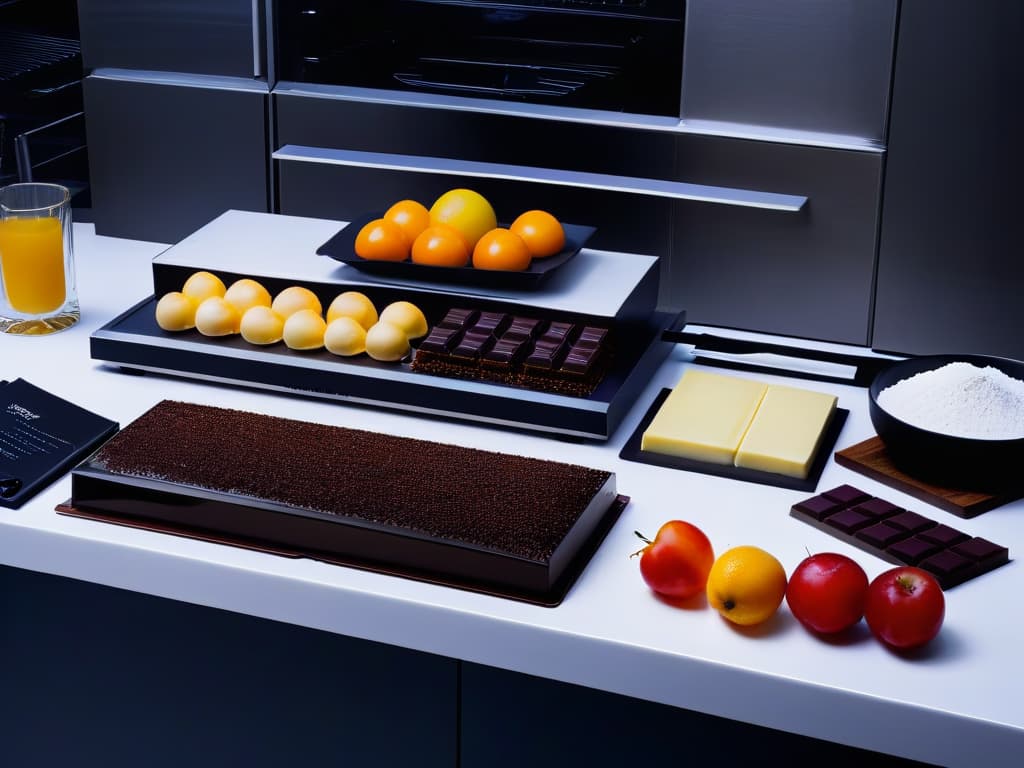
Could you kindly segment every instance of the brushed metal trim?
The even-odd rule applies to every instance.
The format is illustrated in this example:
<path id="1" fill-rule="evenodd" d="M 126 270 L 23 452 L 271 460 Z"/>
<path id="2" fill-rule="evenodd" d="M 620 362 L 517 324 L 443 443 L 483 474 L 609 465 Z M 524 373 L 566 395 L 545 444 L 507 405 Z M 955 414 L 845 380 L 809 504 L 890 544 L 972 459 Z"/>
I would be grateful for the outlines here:
<path id="1" fill-rule="evenodd" d="M 132 70 L 113 68 L 97 68 L 88 77 L 94 79 L 162 85 L 190 87 L 218 90 L 237 91 L 266 94 L 270 92 L 269 85 L 265 82 L 248 78 L 218 75 L 207 75 L 141 70 Z"/>
<path id="2" fill-rule="evenodd" d="M 262 15 L 260 9 L 260 0 L 252 0 L 251 7 L 251 26 L 253 49 L 253 76 L 257 78 L 263 75 L 262 57 L 260 54 L 260 46 L 262 38 L 261 31 L 261 21 Z"/>
<path id="3" fill-rule="evenodd" d="M 271 91 L 275 95 L 304 97 L 378 104 L 463 111 L 633 129 L 658 131 L 682 135 L 715 136 L 828 148 L 880 153 L 885 151 L 884 143 L 866 137 L 700 119 L 688 120 L 679 118 L 588 109 L 527 104 L 507 105 L 501 102 L 471 97 L 418 94 L 379 89 L 301 83 L 281 80 Z"/>
<path id="4" fill-rule="evenodd" d="M 585 188 L 726 205 L 792 212 L 799 212 L 807 202 L 807 196 L 800 196 L 645 178 L 443 158 L 311 147 L 289 144 L 272 153 L 273 159 L 413 172 L 492 178 Z"/>
<path id="5" fill-rule="evenodd" d="M 357 371 L 339 370 L 339 366 L 347 366 L 342 360 L 328 362 L 295 356 L 288 358 L 287 364 L 292 367 L 303 368 L 341 375 L 389 381 L 403 381 L 410 384 L 427 386 L 432 385 L 426 374 L 392 369 L 387 370 L 359 367 Z M 177 339 L 167 340 L 142 336 L 138 334 L 101 328 L 94 332 L 93 337 L 108 341 L 129 343 L 134 346 L 158 349 L 172 348 L 183 351 L 206 355 L 211 354 L 210 346 L 203 343 Z M 507 400 L 515 400 L 503 385 L 479 381 L 465 382 L 459 379 L 436 377 L 433 386 L 442 386 L 446 389 L 478 393 Z M 596 413 L 600 413 L 602 408 L 600 403 L 570 396 L 531 390 L 531 399 L 536 402 Z M 265 351 L 222 347 L 215 352 L 218 357 L 240 359 L 258 362 L 268 362 Z M 281 391 L 310 394 L 325 394 L 318 391 L 303 389 L 299 387 L 282 387 Z M 197 376 L 191 372 L 168 368 L 168 372 L 181 376 Z M 356 400 L 352 395 L 331 394 L 334 398 Z M 391 406 L 392 400 L 367 401 Z M 271 386 L 246 380 L 247 386 Z M 405 406 L 411 410 L 423 410 L 416 406 Z M 133 363 L 122 363 L 127 366 L 144 367 Z"/>

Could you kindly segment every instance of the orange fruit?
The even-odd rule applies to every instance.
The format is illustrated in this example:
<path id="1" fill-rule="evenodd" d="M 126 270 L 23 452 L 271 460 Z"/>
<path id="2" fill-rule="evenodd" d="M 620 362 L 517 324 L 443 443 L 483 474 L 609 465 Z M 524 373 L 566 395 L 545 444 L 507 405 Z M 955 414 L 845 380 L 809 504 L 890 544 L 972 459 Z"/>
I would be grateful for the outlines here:
<path id="1" fill-rule="evenodd" d="M 497 226 L 497 220 L 493 207 L 483 196 L 473 190 L 463 189 L 453 189 L 441 195 L 430 208 L 429 215 L 432 224 L 448 224 L 460 232 L 466 242 L 468 250 L 472 251 L 478 240 L 487 232 Z"/>
<path id="2" fill-rule="evenodd" d="M 412 261 L 419 264 L 452 267 L 464 267 L 469 263 L 470 253 L 461 234 L 451 226 L 444 224 L 438 224 L 427 227 L 415 240 L 412 246 Z"/>
<path id="3" fill-rule="evenodd" d="M 776 558 L 762 549 L 752 546 L 739 546 L 722 553 L 713 564 L 707 580 L 707 596 L 709 604 L 728 620 L 739 625 L 752 625 L 765 621 L 775 613 L 782 601 L 787 587 L 787 578 L 784 568 Z"/>
<path id="4" fill-rule="evenodd" d="M 509 227 L 510 231 L 520 236 L 533 257 L 546 257 L 554 255 L 562 251 L 565 245 L 565 234 L 561 223 L 551 214 L 542 210 L 531 210 L 520 215 Z"/>
<path id="5" fill-rule="evenodd" d="M 430 225 L 430 214 L 426 207 L 414 200 L 406 199 L 393 204 L 385 213 L 383 219 L 394 222 L 403 230 L 409 243 L 413 242 L 420 233 Z"/>
<path id="6" fill-rule="evenodd" d="M 357 255 L 366 260 L 389 261 L 403 261 L 408 257 L 410 244 L 402 227 L 393 221 L 381 218 L 372 220 L 361 228 L 355 240 L 354 249 Z"/>
<path id="7" fill-rule="evenodd" d="M 522 238 L 507 229 L 501 228 L 494 228 L 481 237 L 473 251 L 473 266 L 479 269 L 493 270 L 520 271 L 529 268 L 532 258 L 530 253 Z"/>

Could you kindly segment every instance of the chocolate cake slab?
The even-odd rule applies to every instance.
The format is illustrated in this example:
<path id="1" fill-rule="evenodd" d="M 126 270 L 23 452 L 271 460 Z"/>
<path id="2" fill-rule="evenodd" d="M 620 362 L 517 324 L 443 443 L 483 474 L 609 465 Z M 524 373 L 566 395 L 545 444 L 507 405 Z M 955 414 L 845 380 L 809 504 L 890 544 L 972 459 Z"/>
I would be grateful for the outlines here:
<path id="1" fill-rule="evenodd" d="M 595 539 L 621 509 L 614 473 L 569 464 L 201 405 L 163 401 L 134 421 L 72 473 L 72 508 L 129 523 L 149 521 L 172 526 L 185 534 L 209 534 L 331 560 L 550 604 L 556 594 L 565 594 L 567 574 L 577 572 Z"/>

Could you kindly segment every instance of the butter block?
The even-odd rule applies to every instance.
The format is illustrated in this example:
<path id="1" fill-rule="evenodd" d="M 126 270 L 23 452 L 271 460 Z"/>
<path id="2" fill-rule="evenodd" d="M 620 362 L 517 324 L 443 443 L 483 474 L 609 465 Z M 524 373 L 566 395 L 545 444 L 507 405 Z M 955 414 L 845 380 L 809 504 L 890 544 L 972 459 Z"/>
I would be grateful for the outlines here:
<path id="1" fill-rule="evenodd" d="M 735 466 L 801 478 L 806 478 L 824 432 L 828 425 L 836 408 L 838 397 L 815 391 L 779 385 L 770 385 L 735 455 Z"/>
<path id="2" fill-rule="evenodd" d="M 767 389 L 766 383 L 690 369 L 683 376 L 667 398 L 642 436 L 641 450 L 671 455 L 717 464 L 732 464 L 737 450 Z"/>

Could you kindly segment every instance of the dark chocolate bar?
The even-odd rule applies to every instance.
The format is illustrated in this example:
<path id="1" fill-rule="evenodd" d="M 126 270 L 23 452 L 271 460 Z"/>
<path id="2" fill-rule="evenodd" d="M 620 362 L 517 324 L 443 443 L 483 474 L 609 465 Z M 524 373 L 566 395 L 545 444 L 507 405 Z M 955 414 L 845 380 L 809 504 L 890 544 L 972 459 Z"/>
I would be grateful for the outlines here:
<path id="1" fill-rule="evenodd" d="M 948 589 L 1009 562 L 1009 549 L 979 537 L 972 537 L 965 533 L 847 485 L 843 485 L 793 505 L 790 515 L 894 564 L 916 566 L 932 574 L 944 589 Z"/>
<path id="2" fill-rule="evenodd" d="M 417 371 L 437 375 L 486 380 L 575 396 L 588 396 L 603 377 L 610 354 L 609 329 L 558 320 L 547 320 L 503 313 L 452 308 L 418 346 L 412 368 Z"/>

